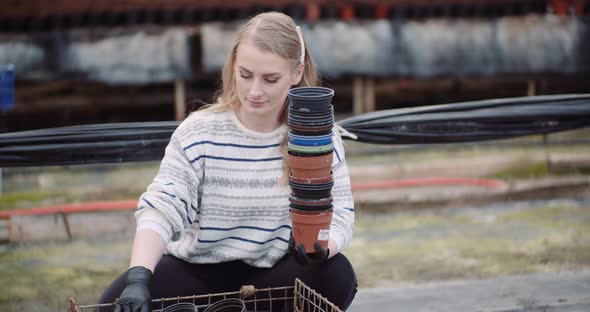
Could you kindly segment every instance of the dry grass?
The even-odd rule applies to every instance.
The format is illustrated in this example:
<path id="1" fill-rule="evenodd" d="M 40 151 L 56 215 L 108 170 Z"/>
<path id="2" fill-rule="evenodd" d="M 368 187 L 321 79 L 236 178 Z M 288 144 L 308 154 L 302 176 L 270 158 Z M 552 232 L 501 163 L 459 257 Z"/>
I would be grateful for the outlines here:
<path id="1" fill-rule="evenodd" d="M 505 275 L 590 268 L 590 206 L 588 200 L 521 206 L 508 203 L 500 207 L 482 207 L 470 209 L 405 211 L 378 215 L 358 212 L 354 239 L 346 254 L 351 260 L 359 278 L 360 287 L 374 287 L 387 285 L 456 279 L 482 278 Z M 102 237 L 94 240 L 25 244 L 0 245 L 0 311 L 64 311 L 69 297 L 75 297 L 81 303 L 94 303 L 105 287 L 127 267 L 131 241 L 129 237 Z M 150 182 L 159 167 L 156 163 L 99 166 L 61 167 L 4 170 L 4 193 L 0 200 L 0 208 L 28 207 L 61 202 L 137 198 Z M 532 149 L 465 146 L 460 148 L 398 151 L 354 156 L 354 151 L 365 147 L 349 143 L 351 165 L 367 162 L 384 165 L 401 162 L 418 162 L 433 159 L 476 156 L 492 153 L 511 153 L 526 155 Z M 519 177 L 524 175 L 537 178 L 547 173 L 533 164 L 528 168 L 514 168 L 521 171 L 502 172 L 502 176 Z M 535 151 L 569 152 L 570 147 L 535 148 Z M 580 146 L 575 150 L 587 152 L 590 147 Z"/>
<path id="2" fill-rule="evenodd" d="M 484 278 L 497 276 L 590 268 L 590 232 L 586 231 L 590 223 L 590 206 L 581 206 L 573 204 L 562 204 L 503 211 L 482 209 L 476 213 L 471 210 L 424 211 L 419 213 L 405 212 L 380 216 L 366 215 L 358 219 L 356 235 L 351 246 L 345 253 L 351 260 L 357 272 L 361 287 L 372 287 L 385 285 L 454 279 Z"/>
<path id="3" fill-rule="evenodd" d="M 352 244 L 345 252 L 355 267 L 361 287 L 375 287 L 429 281 L 484 278 L 504 275 L 582 269 L 590 269 L 590 232 L 586 231 L 590 223 L 590 206 L 575 201 L 533 205 L 523 208 L 516 205 L 475 209 L 435 210 L 416 212 L 410 211 L 378 215 L 359 213 L 355 235 Z M 127 267 L 131 241 L 129 237 L 104 238 L 40 244 L 23 244 L 4 246 L 0 254 L 0 284 L 7 285 L 0 294 L 0 311 L 63 311 L 70 296 L 76 297 L 79 303 L 94 303 L 108 284 Z"/>

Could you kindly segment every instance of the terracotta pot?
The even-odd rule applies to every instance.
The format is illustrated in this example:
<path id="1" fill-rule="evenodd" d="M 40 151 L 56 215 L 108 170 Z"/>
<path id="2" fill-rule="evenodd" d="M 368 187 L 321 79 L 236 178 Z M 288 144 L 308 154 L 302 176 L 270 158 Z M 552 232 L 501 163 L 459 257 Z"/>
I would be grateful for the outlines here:
<path id="1" fill-rule="evenodd" d="M 303 210 L 291 207 L 289 211 L 297 214 L 304 215 L 316 215 L 324 213 L 328 213 L 333 211 L 333 208 L 331 208 L 321 211 L 315 211 Z"/>
<path id="2" fill-rule="evenodd" d="M 288 164 L 290 168 L 290 175 L 297 178 L 319 178 L 324 177 L 331 174 L 332 170 L 331 166 L 333 161 L 333 152 L 320 156 L 305 157 L 297 156 L 293 155 L 289 153 L 287 160 Z"/>
<path id="3" fill-rule="evenodd" d="M 290 210 L 290 215 L 292 222 L 292 231 L 294 240 L 296 245 L 303 244 L 306 252 L 315 253 L 315 249 L 314 245 L 317 240 L 323 248 L 328 248 L 329 232 L 333 212 L 330 210 L 326 212 L 318 212 L 315 214 L 301 214 L 294 210 Z"/>
<path id="4" fill-rule="evenodd" d="M 310 184 L 315 184 L 326 183 L 334 180 L 333 179 L 332 172 L 328 175 L 323 177 L 315 178 L 303 178 L 295 177 L 290 174 L 289 176 L 289 180 L 297 183 Z"/>

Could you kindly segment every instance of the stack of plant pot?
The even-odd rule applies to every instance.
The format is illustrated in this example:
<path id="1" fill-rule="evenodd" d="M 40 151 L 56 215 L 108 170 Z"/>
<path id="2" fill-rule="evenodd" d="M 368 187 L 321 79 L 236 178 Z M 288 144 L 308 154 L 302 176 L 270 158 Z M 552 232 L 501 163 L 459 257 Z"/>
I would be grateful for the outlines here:
<path id="1" fill-rule="evenodd" d="M 324 249 L 328 247 L 329 231 L 332 218 L 333 202 L 331 191 L 334 183 L 332 173 L 333 151 L 332 130 L 334 122 L 334 113 L 332 103 L 334 93 L 333 89 L 318 87 L 302 87 L 289 90 L 288 96 L 290 100 L 288 115 L 289 136 L 287 161 L 290 168 L 289 177 L 289 184 L 291 189 L 290 204 L 293 238 L 296 245 L 302 244 L 308 253 L 315 253 L 314 243 L 319 242 Z"/>

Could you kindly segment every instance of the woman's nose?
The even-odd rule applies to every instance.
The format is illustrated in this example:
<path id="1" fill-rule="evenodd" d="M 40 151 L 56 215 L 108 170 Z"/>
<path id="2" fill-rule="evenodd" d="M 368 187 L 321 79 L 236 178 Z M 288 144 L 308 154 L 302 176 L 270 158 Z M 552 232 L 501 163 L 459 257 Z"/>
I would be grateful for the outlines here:
<path id="1" fill-rule="evenodd" d="M 257 98 L 255 97 L 260 97 L 263 93 L 261 89 L 261 84 L 259 81 L 255 80 L 252 84 L 250 90 L 249 89 L 250 97 Z"/>

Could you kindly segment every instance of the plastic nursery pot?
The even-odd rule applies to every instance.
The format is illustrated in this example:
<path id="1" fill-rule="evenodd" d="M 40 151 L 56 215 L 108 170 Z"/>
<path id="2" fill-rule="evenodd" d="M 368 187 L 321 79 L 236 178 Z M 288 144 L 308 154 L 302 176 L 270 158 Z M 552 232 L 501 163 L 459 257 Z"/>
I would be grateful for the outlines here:
<path id="1" fill-rule="evenodd" d="M 291 102 L 291 107 L 294 111 L 305 112 L 317 112 L 326 111 L 331 108 L 331 102 L 334 95 L 334 90 L 322 87 L 301 87 L 288 90 L 288 96 Z"/>
<path id="2" fill-rule="evenodd" d="M 289 181 L 296 182 L 294 183 L 309 184 L 315 184 L 326 183 L 332 181 L 333 181 L 333 177 L 332 172 L 328 175 L 323 177 L 315 178 L 303 178 L 295 177 L 290 174 L 289 177 Z"/>
<path id="3" fill-rule="evenodd" d="M 312 121 L 314 120 L 298 121 L 293 119 L 289 117 L 288 120 L 288 125 L 292 128 L 300 127 L 301 128 L 323 129 L 328 128 L 332 128 L 334 124 L 333 118 L 332 120 L 324 120 Z"/>
<path id="4" fill-rule="evenodd" d="M 319 140 L 323 140 L 332 139 L 333 135 L 332 133 L 327 134 L 323 135 L 316 135 L 312 136 L 304 135 L 298 135 L 293 133 L 293 131 L 289 131 L 288 136 L 290 140 L 313 140 L 311 141 Z"/>
<path id="5" fill-rule="evenodd" d="M 300 157 L 310 157 L 323 156 L 328 154 L 333 153 L 333 149 L 328 151 L 319 153 L 301 152 L 296 151 L 292 150 L 289 150 L 289 154 Z"/>
<path id="6" fill-rule="evenodd" d="M 292 126 L 290 123 L 289 126 L 291 128 L 291 132 L 297 135 L 308 136 L 316 136 L 321 135 L 332 134 L 333 132 L 333 127 L 325 127 L 321 128 L 307 127 Z"/>
<path id="7" fill-rule="evenodd" d="M 310 136 L 306 137 L 302 136 L 291 136 L 290 134 L 289 139 L 289 143 L 296 145 L 305 147 L 318 146 L 333 145 L 333 140 L 331 136 L 330 135 L 320 136 Z"/>
<path id="8" fill-rule="evenodd" d="M 333 208 L 333 207 L 332 203 L 330 203 L 322 205 L 305 205 L 292 202 L 289 206 L 291 209 L 295 209 L 299 211 L 303 211 L 311 213 L 324 212 L 328 210 Z"/>
<path id="9" fill-rule="evenodd" d="M 330 197 L 333 184 L 333 181 L 329 184 L 325 184 L 321 186 L 315 187 L 302 187 L 294 185 L 290 183 L 292 194 L 294 196 L 297 198 L 306 199 L 321 199 Z"/>
<path id="10" fill-rule="evenodd" d="M 289 198 L 291 202 L 294 202 L 303 204 L 316 205 L 323 204 L 332 203 L 333 200 L 333 196 L 329 196 L 324 198 L 316 199 L 311 199 L 301 198 L 291 195 Z"/>
<path id="11" fill-rule="evenodd" d="M 306 134 L 312 132 L 310 133 L 324 132 L 329 130 L 331 131 L 324 134 L 331 133 L 331 132 L 333 128 L 333 124 L 328 124 L 320 126 L 314 126 L 306 125 L 306 126 L 294 124 L 290 121 L 289 120 L 288 125 L 294 133 L 295 132 L 301 132 L 306 133 L 305 136 L 316 135 L 314 134 Z"/>
<path id="12" fill-rule="evenodd" d="M 334 116 L 334 111 L 332 107 L 332 105 L 330 105 L 330 109 L 325 111 L 317 112 L 302 112 L 294 110 L 290 107 L 287 113 L 288 113 L 288 117 L 298 119 L 320 119 L 329 118 L 327 117 L 333 118 Z"/>
<path id="13" fill-rule="evenodd" d="M 329 112 L 320 114 L 305 114 L 289 112 L 288 115 L 288 120 L 296 123 L 300 123 L 309 121 L 318 122 L 333 122 L 334 120 L 334 115 L 332 111 Z"/>
<path id="14" fill-rule="evenodd" d="M 317 178 L 324 177 L 328 175 L 332 172 L 333 152 L 324 155 L 309 157 L 296 156 L 289 153 L 287 157 L 287 161 L 289 166 L 291 175 L 297 178 Z"/>
<path id="15" fill-rule="evenodd" d="M 295 108 L 292 107 L 294 106 L 289 105 L 288 108 L 288 115 L 291 116 L 306 116 L 315 117 L 320 116 L 333 115 L 334 111 L 334 109 L 333 105 L 329 105 L 328 109 L 327 109 L 323 111 L 317 111 L 311 112 L 301 111 Z"/>
<path id="16" fill-rule="evenodd" d="M 325 213 L 331 212 L 333 211 L 333 207 L 331 205 L 330 207 L 320 211 L 321 210 L 303 210 L 292 207 L 291 206 L 289 211 L 297 214 L 306 215 L 319 215 Z"/>
<path id="17" fill-rule="evenodd" d="M 300 214 L 295 211 L 290 210 L 290 215 L 292 223 L 292 228 L 293 238 L 296 245 L 302 244 L 306 252 L 311 253 L 315 253 L 315 249 L 314 245 L 317 240 L 324 249 L 328 248 L 329 231 L 333 213 L 331 210 L 326 212 L 319 212 L 316 214 Z"/>
<path id="18" fill-rule="evenodd" d="M 227 298 L 229 299 L 224 299 L 216 302 L 205 309 L 204 312 L 246 312 L 246 307 L 244 301 L 236 298 Z"/>
<path id="19" fill-rule="evenodd" d="M 301 155 L 302 154 L 312 154 L 310 155 L 324 154 L 330 152 L 334 150 L 333 143 L 327 144 L 329 145 L 315 146 L 306 146 L 296 145 L 290 142 L 288 142 L 288 150 L 296 152 Z"/>
<path id="20" fill-rule="evenodd" d="M 295 187 L 304 190 L 321 190 L 330 188 L 334 185 L 334 181 L 330 181 L 322 183 L 312 184 L 300 183 L 290 180 L 289 179 L 289 184 L 291 187 Z"/>
<path id="21" fill-rule="evenodd" d="M 334 123 L 334 116 L 332 115 L 324 117 L 297 117 L 293 115 L 289 115 L 288 118 L 288 123 L 290 124 L 304 126 L 326 126 Z"/>
<path id="22" fill-rule="evenodd" d="M 169 306 L 163 309 L 162 312 L 196 312 L 198 311 L 198 307 L 194 304 L 189 302 L 179 302 L 181 303 L 176 303 Z"/>

